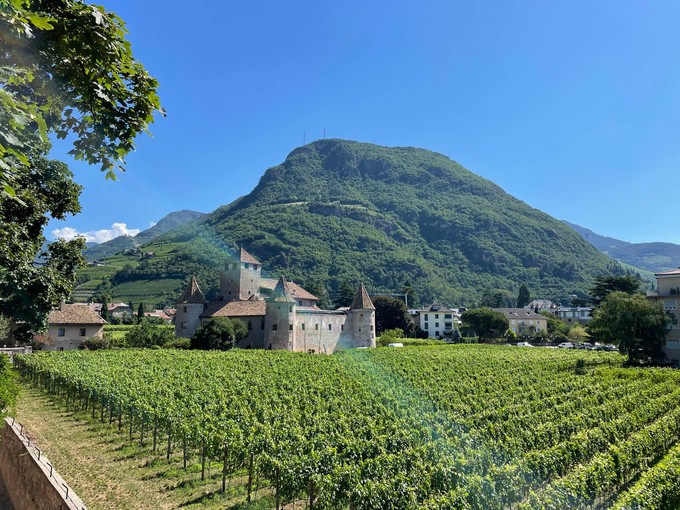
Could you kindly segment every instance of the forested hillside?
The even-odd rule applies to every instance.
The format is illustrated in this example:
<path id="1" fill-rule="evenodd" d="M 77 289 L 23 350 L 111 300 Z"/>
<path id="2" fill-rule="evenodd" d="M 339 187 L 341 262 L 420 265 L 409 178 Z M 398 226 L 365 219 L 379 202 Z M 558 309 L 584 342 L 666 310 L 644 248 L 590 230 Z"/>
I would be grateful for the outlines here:
<path id="1" fill-rule="evenodd" d="M 548 297 L 584 293 L 597 274 L 623 270 L 561 222 L 505 193 L 500 187 L 476 175 L 441 154 L 417 148 L 393 148 L 342 140 L 320 140 L 294 150 L 281 165 L 268 169 L 253 192 L 217 210 L 187 227 L 176 229 L 152 242 L 172 247 L 168 257 L 144 261 L 142 266 L 116 275 L 114 280 L 120 284 L 169 276 L 186 279 L 197 271 L 197 252 L 203 260 L 210 251 L 223 254 L 241 244 L 262 261 L 272 276 L 282 272 L 316 292 L 335 294 L 343 282 L 364 280 L 371 291 L 413 288 L 422 304 L 435 299 L 462 305 L 473 304 L 486 289 L 505 290 L 510 297 L 524 282 L 533 294 Z M 218 266 L 200 270 L 211 281 L 200 281 L 208 293 L 215 291 Z M 221 257 L 213 256 L 211 266 L 217 266 Z"/>

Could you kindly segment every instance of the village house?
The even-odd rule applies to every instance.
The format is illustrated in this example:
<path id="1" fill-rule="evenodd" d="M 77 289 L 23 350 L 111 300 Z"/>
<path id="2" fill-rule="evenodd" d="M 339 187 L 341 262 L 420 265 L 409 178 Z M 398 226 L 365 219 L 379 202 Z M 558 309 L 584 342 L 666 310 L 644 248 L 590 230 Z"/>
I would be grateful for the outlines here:
<path id="1" fill-rule="evenodd" d="M 88 337 L 103 337 L 103 327 L 106 322 L 100 315 L 85 304 L 62 304 L 58 308 L 51 311 L 48 318 L 48 340 L 44 346 L 44 350 L 66 350 L 77 349 Z"/>
<path id="2" fill-rule="evenodd" d="M 547 318 L 529 309 L 523 308 L 492 308 L 492 310 L 502 313 L 508 319 L 509 325 L 509 329 L 519 336 L 532 332 L 543 331 L 547 331 Z"/>
<path id="3" fill-rule="evenodd" d="M 657 285 L 657 291 L 647 291 L 647 298 L 652 301 L 662 303 L 665 310 L 673 315 L 676 320 L 676 324 L 669 324 L 669 328 L 663 350 L 668 362 L 673 366 L 680 366 L 680 315 L 678 312 L 678 302 L 680 299 L 680 268 L 655 274 Z"/>
<path id="4" fill-rule="evenodd" d="M 451 334 L 454 327 L 460 324 L 460 316 L 458 308 L 448 308 L 437 303 L 433 302 L 430 306 L 416 311 L 418 324 L 421 330 L 427 333 L 428 338 L 441 338 Z"/>
<path id="5" fill-rule="evenodd" d="M 240 320 L 247 326 L 248 335 L 238 342 L 238 347 L 302 352 L 331 353 L 341 348 L 375 347 L 375 308 L 363 284 L 360 284 L 351 307 L 334 310 L 323 310 L 317 307 L 318 298 L 293 282 L 283 279 L 268 279 L 261 276 L 262 264 L 242 247 L 222 273 L 219 296 L 211 302 L 207 302 L 195 278 L 191 279 L 177 303 L 175 318 L 175 332 L 178 337 L 191 338 L 201 324 L 213 318 L 224 317 Z"/>
<path id="6" fill-rule="evenodd" d="M 575 324 L 577 323 L 583 325 L 587 324 L 592 318 L 592 307 L 566 307 L 560 306 L 557 310 L 557 316 L 564 322 L 568 324 Z"/>

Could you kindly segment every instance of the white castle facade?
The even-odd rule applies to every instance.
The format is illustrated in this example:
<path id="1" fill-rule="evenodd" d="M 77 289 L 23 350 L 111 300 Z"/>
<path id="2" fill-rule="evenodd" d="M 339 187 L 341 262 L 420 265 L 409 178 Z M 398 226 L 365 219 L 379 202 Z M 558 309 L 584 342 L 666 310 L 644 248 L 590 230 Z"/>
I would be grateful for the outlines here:
<path id="1" fill-rule="evenodd" d="M 238 347 L 245 348 L 324 353 L 330 354 L 341 348 L 376 347 L 375 332 L 375 308 L 363 284 L 360 284 L 351 307 L 334 310 L 323 310 L 317 307 L 318 298 L 296 284 L 281 277 L 277 280 L 260 277 L 262 264 L 242 247 L 221 275 L 220 295 L 214 300 L 207 303 L 195 277 L 191 280 L 177 302 L 175 321 L 176 337 L 191 338 L 201 323 L 216 317 L 226 317 L 242 321 L 248 329 L 248 335 L 238 342 Z"/>

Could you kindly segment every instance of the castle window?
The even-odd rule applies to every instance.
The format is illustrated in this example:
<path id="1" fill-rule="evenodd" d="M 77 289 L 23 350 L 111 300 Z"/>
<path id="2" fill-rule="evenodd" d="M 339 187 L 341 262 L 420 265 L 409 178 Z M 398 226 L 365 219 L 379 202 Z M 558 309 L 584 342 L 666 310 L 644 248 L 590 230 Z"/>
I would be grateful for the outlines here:
<path id="1" fill-rule="evenodd" d="M 292 312 L 293 311 L 293 307 L 291 306 L 289 306 L 289 312 Z"/>
<path id="2" fill-rule="evenodd" d="M 269 344 L 269 345 L 268 349 L 271 350 L 272 350 L 272 344 Z"/>
<path id="3" fill-rule="evenodd" d="M 315 330 L 318 330 L 319 329 L 319 325 L 317 322 L 315 325 Z"/>
<path id="4" fill-rule="evenodd" d="M 80 336 L 86 336 L 86 328 L 80 328 Z"/>
<path id="5" fill-rule="evenodd" d="M 329 324 L 328 327 L 329 331 L 333 330 L 332 329 L 332 324 Z"/>
<path id="6" fill-rule="evenodd" d="M 60 337 L 64 337 L 65 335 L 65 328 L 59 328 L 58 331 L 58 336 Z"/>
<path id="7" fill-rule="evenodd" d="M 358 328 L 358 331 L 361 332 L 361 328 Z"/>
<path id="8" fill-rule="evenodd" d="M 277 324 L 272 324 L 272 331 L 276 331 L 277 329 Z"/>
<path id="9" fill-rule="evenodd" d="M 374 327 L 372 324 L 370 327 L 370 331 L 373 331 Z"/>
<path id="10" fill-rule="evenodd" d="M 185 305 L 183 308 L 183 312 L 186 313 L 187 312 L 187 308 Z"/>
<path id="11" fill-rule="evenodd" d="M 289 324 L 289 331 L 292 331 L 293 329 L 293 324 Z"/>
<path id="12" fill-rule="evenodd" d="M 304 332 L 305 328 L 305 323 L 302 323 L 301 326 L 301 328 Z"/>
<path id="13" fill-rule="evenodd" d="M 344 331 L 344 324 L 342 324 L 341 327 L 341 331 Z"/>

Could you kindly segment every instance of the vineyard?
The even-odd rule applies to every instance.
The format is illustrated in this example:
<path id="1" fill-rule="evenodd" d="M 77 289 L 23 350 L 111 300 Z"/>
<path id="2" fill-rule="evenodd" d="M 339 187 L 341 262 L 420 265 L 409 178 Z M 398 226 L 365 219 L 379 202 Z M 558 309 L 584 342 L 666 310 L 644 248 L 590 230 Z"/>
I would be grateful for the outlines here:
<path id="1" fill-rule="evenodd" d="M 92 419 L 111 422 L 111 431 L 165 453 L 168 461 L 206 473 L 206 467 L 218 465 L 223 490 L 229 480 L 241 480 L 245 502 L 258 501 L 258 508 L 362 509 L 452 509 L 677 508 L 680 503 L 680 384 L 680 373 L 666 369 L 622 369 L 619 354 L 492 346 L 462 345 L 348 351 L 332 356 L 258 351 L 204 352 L 161 350 L 42 353 L 17 357 L 17 366 L 25 378 L 51 393 L 60 405 L 86 410 Z"/>

